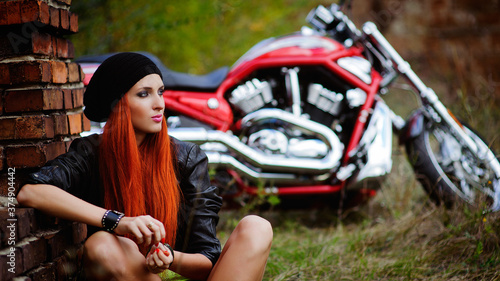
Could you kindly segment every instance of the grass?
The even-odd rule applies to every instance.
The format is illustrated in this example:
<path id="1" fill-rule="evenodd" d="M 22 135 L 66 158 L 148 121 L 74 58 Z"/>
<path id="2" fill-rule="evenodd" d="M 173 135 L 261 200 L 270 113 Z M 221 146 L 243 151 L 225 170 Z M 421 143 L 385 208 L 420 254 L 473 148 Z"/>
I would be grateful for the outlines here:
<path id="1" fill-rule="evenodd" d="M 430 202 L 420 185 L 416 181 L 403 153 L 398 148 L 394 155 L 394 162 L 393 172 L 375 197 L 367 203 L 349 210 L 344 210 L 339 218 L 336 207 L 321 204 L 321 208 L 289 209 L 277 207 L 271 210 L 253 212 L 266 218 L 274 225 L 274 240 L 264 280 L 477 280 L 500 280 L 500 214 L 494 213 L 484 214 L 482 209 L 466 205 L 458 205 L 451 209 L 438 208 Z M 236 210 L 222 210 L 218 233 L 220 238 L 224 243 L 234 225 L 248 211 Z"/>

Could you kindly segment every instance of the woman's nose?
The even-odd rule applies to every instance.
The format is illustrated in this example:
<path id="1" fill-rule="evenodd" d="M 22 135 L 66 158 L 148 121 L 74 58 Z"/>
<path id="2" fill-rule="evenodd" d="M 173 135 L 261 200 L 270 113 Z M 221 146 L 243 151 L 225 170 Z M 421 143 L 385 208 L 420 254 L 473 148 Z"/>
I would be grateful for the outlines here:
<path id="1" fill-rule="evenodd" d="M 162 96 L 160 95 L 156 95 L 156 97 L 154 103 L 154 108 L 157 109 L 163 109 L 165 106 L 164 100 Z"/>

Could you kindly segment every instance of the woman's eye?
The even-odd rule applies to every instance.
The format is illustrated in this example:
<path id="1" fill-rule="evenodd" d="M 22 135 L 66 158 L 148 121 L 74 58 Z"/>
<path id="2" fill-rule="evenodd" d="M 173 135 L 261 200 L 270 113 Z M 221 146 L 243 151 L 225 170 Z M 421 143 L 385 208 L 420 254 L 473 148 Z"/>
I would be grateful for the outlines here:
<path id="1" fill-rule="evenodd" d="M 148 96 L 148 92 L 146 91 L 142 91 L 136 94 L 138 95 L 136 96 L 141 97 L 147 97 Z"/>
<path id="2" fill-rule="evenodd" d="M 159 96 L 163 96 L 164 89 L 160 89 L 159 91 L 158 89 L 158 94 Z"/>

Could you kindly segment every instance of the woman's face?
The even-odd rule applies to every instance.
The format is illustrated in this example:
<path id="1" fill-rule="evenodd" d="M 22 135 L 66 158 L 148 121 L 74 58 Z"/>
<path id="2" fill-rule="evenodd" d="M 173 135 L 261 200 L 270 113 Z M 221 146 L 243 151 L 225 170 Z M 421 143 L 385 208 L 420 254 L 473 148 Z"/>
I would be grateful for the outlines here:
<path id="1" fill-rule="evenodd" d="M 162 123 L 164 108 L 164 101 L 162 96 L 164 89 L 162 78 L 157 74 L 150 74 L 138 81 L 126 94 L 130 108 L 132 124 L 135 132 L 138 145 L 140 145 L 148 133 L 156 133 L 160 131 L 162 127 Z"/>

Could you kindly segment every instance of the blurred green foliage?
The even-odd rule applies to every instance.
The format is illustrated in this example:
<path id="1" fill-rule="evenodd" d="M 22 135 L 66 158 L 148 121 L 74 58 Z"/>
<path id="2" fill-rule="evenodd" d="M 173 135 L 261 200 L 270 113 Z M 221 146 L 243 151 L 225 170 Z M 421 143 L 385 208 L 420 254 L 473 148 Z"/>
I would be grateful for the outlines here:
<path id="1" fill-rule="evenodd" d="M 203 74 L 222 66 L 230 66 L 242 55 L 255 44 L 267 38 L 299 31 L 302 26 L 307 24 L 305 19 L 310 10 L 319 4 L 328 5 L 336 1 L 302 0 L 256 0 L 252 1 L 236 0 L 172 0 L 166 1 L 158 0 L 142 1 L 120 0 L 92 0 L 88 1 L 74 1 L 71 10 L 79 15 L 79 33 L 71 37 L 75 46 L 76 56 L 123 51 L 147 51 L 159 57 L 167 67 L 177 71 L 189 72 L 195 74 Z"/>

